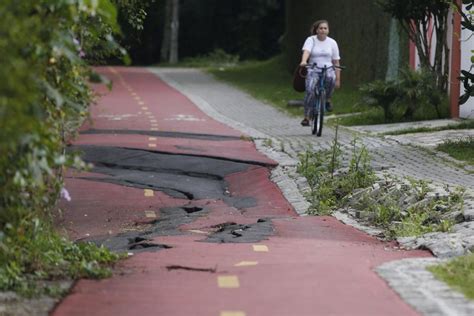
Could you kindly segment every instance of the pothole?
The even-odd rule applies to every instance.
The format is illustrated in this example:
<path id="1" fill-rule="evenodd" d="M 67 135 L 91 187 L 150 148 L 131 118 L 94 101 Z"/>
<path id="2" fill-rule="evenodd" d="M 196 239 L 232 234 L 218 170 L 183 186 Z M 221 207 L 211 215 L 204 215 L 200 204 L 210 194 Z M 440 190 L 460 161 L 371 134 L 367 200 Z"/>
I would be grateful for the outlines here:
<path id="1" fill-rule="evenodd" d="M 204 209 L 201 207 L 192 206 L 194 207 L 189 206 L 191 207 L 181 207 L 187 212 L 185 213 L 190 214 L 202 211 Z"/>
<path id="2" fill-rule="evenodd" d="M 270 219 L 260 219 L 254 224 L 238 224 L 234 222 L 227 222 L 212 226 L 212 228 L 216 230 L 207 237 L 203 242 L 220 243 L 244 243 L 259 242 L 270 237 L 273 233 L 273 226 Z"/>
<path id="3" fill-rule="evenodd" d="M 173 247 L 169 246 L 169 245 L 153 243 L 151 239 L 144 238 L 139 236 L 133 238 L 129 238 L 129 242 L 128 249 L 131 250 L 138 250 L 148 248 L 152 248 L 169 249 Z"/>

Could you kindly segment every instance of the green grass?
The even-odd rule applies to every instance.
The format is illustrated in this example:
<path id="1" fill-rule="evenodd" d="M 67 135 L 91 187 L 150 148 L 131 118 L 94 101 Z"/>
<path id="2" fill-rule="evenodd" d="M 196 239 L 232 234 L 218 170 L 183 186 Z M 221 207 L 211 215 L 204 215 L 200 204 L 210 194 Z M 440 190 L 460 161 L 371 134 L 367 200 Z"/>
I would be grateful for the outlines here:
<path id="1" fill-rule="evenodd" d="M 220 67 L 207 69 L 218 79 L 232 84 L 245 91 L 254 97 L 269 104 L 273 105 L 277 108 L 292 115 L 297 116 L 302 115 L 303 107 L 287 107 L 288 100 L 302 100 L 305 93 L 300 93 L 293 90 L 292 85 L 292 76 L 286 69 L 281 55 L 266 61 L 255 61 L 242 63 L 234 67 Z M 358 89 L 346 87 L 336 91 L 333 97 L 334 109 L 335 114 L 351 113 L 360 109 L 353 108 L 353 105 L 358 102 L 359 96 Z"/>
<path id="2" fill-rule="evenodd" d="M 470 299 L 474 299 L 474 254 L 470 254 L 470 255 L 459 257 L 441 265 L 430 267 L 427 269 L 430 271 L 439 279 L 445 282 L 450 286 L 455 289 L 463 293 L 466 297 Z"/>
<path id="3" fill-rule="evenodd" d="M 437 131 L 451 130 L 474 129 L 474 120 L 466 120 L 456 124 L 449 124 L 445 126 L 433 127 L 429 127 L 411 128 L 395 131 L 387 132 L 383 134 L 385 135 L 399 135 L 413 133 L 438 132 Z"/>
<path id="4" fill-rule="evenodd" d="M 474 165 L 474 137 L 469 137 L 456 140 L 449 140 L 437 146 L 437 149 L 446 153 L 458 160 L 464 161 L 471 165 Z"/>

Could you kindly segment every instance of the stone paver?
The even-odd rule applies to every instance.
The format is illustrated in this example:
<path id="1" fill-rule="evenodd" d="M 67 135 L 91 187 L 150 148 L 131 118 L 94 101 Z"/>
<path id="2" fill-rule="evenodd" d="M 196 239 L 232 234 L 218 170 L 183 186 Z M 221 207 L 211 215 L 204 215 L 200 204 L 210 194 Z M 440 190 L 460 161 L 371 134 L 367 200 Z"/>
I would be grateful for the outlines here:
<path id="1" fill-rule="evenodd" d="M 291 202 L 299 214 L 303 215 L 309 205 L 305 200 L 302 193 L 306 189 L 305 182 L 297 173 L 298 154 L 308 149 L 317 150 L 330 148 L 335 135 L 335 130 L 329 127 L 324 128 L 323 137 L 316 137 L 310 134 L 310 130 L 299 125 L 300 118 L 292 118 L 268 105 L 256 100 L 247 94 L 224 83 L 215 80 L 212 76 L 195 69 L 166 69 L 152 68 L 151 71 L 184 94 L 210 116 L 254 138 L 258 149 L 280 163 L 279 167 L 273 170 L 272 179 L 281 189 L 287 200 Z M 399 177 L 408 176 L 431 181 L 439 185 L 463 186 L 470 192 L 474 192 L 474 173 L 432 149 L 434 145 L 448 138 L 457 138 L 467 134 L 456 132 L 444 132 L 437 134 L 425 134 L 393 136 L 376 136 L 385 129 L 420 127 L 427 124 L 421 123 L 413 123 L 394 126 L 385 126 L 348 128 L 344 127 L 339 129 L 339 141 L 343 149 L 350 150 L 353 139 L 357 136 L 370 152 L 375 168 Z M 434 281 L 432 275 L 425 270 L 426 261 L 410 261 L 409 263 L 387 264 L 380 268 L 379 272 L 405 300 L 426 315 L 465 315 L 472 314 L 472 302 L 460 299 L 461 295 L 457 294 L 445 287 L 438 286 L 440 282 Z M 362 227 L 355 222 L 351 224 L 349 218 L 341 213 L 336 213 L 337 218 L 369 233 L 376 235 L 378 231 Z M 434 284 L 429 282 L 437 282 L 436 286 L 427 286 L 421 290 L 413 290 L 413 284 Z M 434 121 L 429 126 L 453 123 L 450 121 Z M 455 300 L 445 299 L 451 295 Z M 410 269 L 416 272 L 405 273 Z M 439 302 L 434 305 L 428 302 Z"/>
<path id="2" fill-rule="evenodd" d="M 402 298 L 413 306 L 419 311 L 426 315 L 446 315 L 453 316 L 474 315 L 474 302 L 468 300 L 461 294 L 453 291 L 444 283 L 437 280 L 425 267 L 438 264 L 443 260 L 432 258 L 424 258 L 422 259 L 403 259 L 398 261 L 386 263 L 378 267 L 376 270 L 380 275 L 386 279 L 390 286 L 394 288 Z"/>

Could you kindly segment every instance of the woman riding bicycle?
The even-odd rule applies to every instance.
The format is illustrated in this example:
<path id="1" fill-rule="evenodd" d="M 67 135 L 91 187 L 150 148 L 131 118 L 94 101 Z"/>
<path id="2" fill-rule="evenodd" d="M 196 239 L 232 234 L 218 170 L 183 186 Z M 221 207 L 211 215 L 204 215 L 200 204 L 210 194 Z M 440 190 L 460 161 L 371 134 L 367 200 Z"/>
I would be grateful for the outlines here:
<path id="1" fill-rule="evenodd" d="M 321 71 L 318 67 L 333 67 L 328 69 L 326 77 L 326 93 L 327 97 L 326 110 L 331 112 L 332 108 L 330 98 L 335 88 L 340 88 L 340 70 L 331 66 L 339 66 L 340 62 L 339 49 L 336 41 L 328 36 L 329 30 L 328 22 L 325 20 L 319 20 L 312 25 L 311 32 L 312 35 L 305 40 L 302 50 L 303 50 L 300 66 L 317 65 L 317 67 L 309 67 L 305 84 L 306 92 L 304 100 L 304 118 L 300 125 L 309 126 L 309 121 L 313 104 L 315 100 L 317 89 L 316 89 Z"/>

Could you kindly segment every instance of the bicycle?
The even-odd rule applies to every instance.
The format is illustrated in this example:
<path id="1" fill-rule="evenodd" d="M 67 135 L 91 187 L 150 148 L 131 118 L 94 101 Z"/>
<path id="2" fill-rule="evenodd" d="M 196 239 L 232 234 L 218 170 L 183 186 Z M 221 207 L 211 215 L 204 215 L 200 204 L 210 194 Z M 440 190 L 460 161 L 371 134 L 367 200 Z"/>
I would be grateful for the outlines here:
<path id="1" fill-rule="evenodd" d="M 327 70 L 336 68 L 341 69 L 345 68 L 345 67 L 333 65 L 331 66 L 318 67 L 316 64 L 312 64 L 305 67 L 309 68 L 314 68 L 321 69 L 321 73 L 319 75 L 319 80 L 317 86 L 315 87 L 316 91 L 315 95 L 317 96 L 314 106 L 311 112 L 310 120 L 311 124 L 311 130 L 313 135 L 316 134 L 319 138 L 322 134 L 323 123 L 326 101 L 326 91 L 325 87 L 326 81 L 326 76 Z"/>

